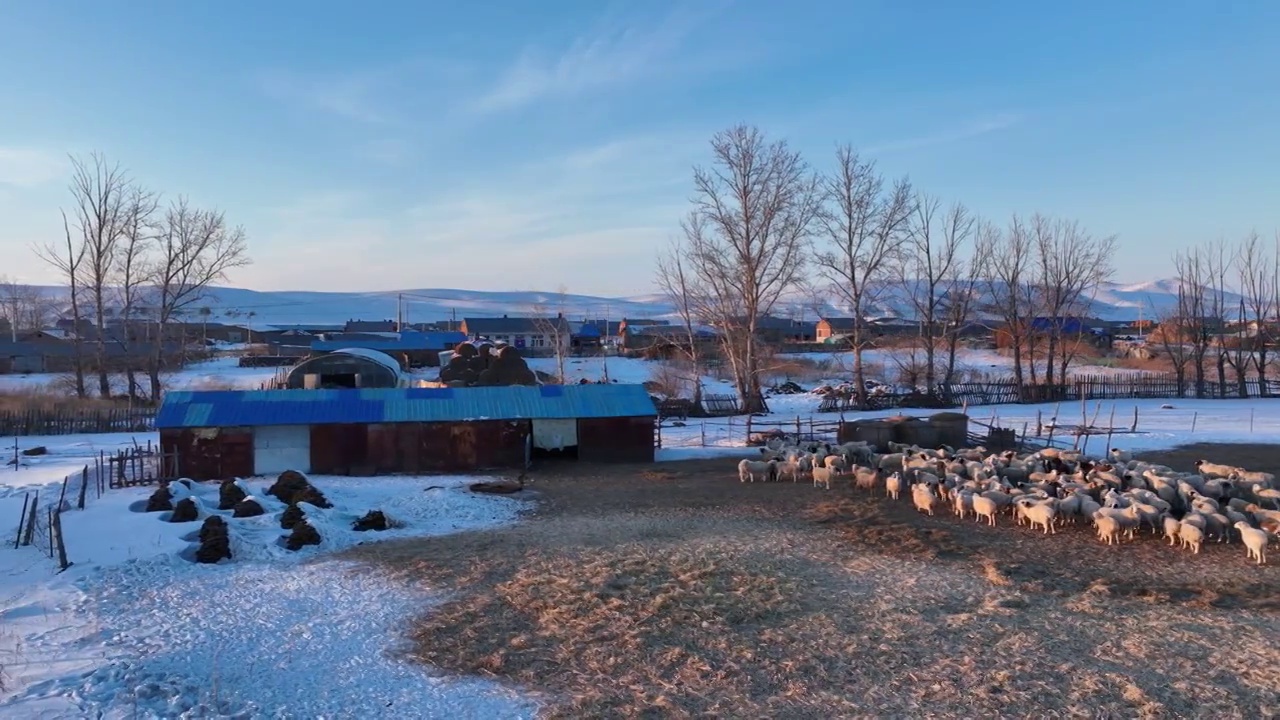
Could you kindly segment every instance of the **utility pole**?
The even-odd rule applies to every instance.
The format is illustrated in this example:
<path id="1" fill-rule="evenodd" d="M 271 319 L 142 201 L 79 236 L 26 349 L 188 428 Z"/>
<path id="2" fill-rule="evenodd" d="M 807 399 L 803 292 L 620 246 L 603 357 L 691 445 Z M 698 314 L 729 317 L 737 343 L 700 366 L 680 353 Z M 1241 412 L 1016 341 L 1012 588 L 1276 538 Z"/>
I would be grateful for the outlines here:
<path id="1" fill-rule="evenodd" d="M 403 293 L 397 295 L 397 331 L 402 332 L 403 330 Z"/>

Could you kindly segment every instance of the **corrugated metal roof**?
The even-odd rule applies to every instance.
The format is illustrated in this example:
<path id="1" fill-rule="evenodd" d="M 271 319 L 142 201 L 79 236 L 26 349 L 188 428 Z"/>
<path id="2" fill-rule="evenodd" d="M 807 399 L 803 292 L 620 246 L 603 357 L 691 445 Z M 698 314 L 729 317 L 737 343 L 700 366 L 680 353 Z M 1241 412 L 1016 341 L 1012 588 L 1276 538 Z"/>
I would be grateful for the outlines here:
<path id="1" fill-rule="evenodd" d="M 317 339 L 312 341 L 311 346 L 314 351 L 327 352 L 355 347 L 381 351 L 408 351 L 441 350 L 450 348 L 467 338 L 462 332 L 404 332 L 395 337 L 369 337 L 326 339 Z"/>
<path id="2" fill-rule="evenodd" d="M 507 386 L 503 387 L 225 391 L 178 391 L 167 393 L 155 423 L 160 428 L 335 424 L 346 423 L 443 422 L 485 419 L 635 417 L 656 415 L 654 405 L 643 385 L 625 384 L 589 384 L 585 385 Z"/>

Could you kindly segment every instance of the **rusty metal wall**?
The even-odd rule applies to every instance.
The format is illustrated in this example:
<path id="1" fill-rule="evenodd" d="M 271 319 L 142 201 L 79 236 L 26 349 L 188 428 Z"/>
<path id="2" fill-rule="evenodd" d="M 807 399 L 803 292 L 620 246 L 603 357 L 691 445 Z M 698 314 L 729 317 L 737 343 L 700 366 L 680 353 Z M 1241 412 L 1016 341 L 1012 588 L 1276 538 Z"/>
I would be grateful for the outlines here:
<path id="1" fill-rule="evenodd" d="M 161 446 L 164 453 L 177 453 L 177 474 L 181 477 L 196 480 L 218 480 L 253 476 L 254 470 L 253 435 L 249 428 L 182 428 L 161 430 Z"/>
<path id="2" fill-rule="evenodd" d="M 654 461 L 654 423 L 652 418 L 646 417 L 628 418 L 585 418 L 578 420 L 578 460 L 592 462 L 630 462 L 641 463 Z"/>
<path id="3" fill-rule="evenodd" d="M 363 424 L 335 424 L 333 425 L 315 425 L 311 427 L 311 462 L 312 472 L 319 474 L 350 475 L 372 475 L 376 471 L 370 457 L 368 426 Z"/>

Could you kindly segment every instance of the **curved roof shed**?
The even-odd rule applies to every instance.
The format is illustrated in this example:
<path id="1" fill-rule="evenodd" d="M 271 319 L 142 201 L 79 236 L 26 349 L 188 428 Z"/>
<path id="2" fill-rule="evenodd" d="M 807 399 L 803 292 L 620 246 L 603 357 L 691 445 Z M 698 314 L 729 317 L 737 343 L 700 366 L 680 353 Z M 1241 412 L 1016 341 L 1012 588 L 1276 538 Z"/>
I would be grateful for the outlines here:
<path id="1" fill-rule="evenodd" d="M 303 361 L 290 370 L 286 379 L 286 388 L 291 389 L 382 388 L 399 388 L 408 386 L 407 378 L 394 358 L 382 352 L 361 348 L 345 348 Z"/>

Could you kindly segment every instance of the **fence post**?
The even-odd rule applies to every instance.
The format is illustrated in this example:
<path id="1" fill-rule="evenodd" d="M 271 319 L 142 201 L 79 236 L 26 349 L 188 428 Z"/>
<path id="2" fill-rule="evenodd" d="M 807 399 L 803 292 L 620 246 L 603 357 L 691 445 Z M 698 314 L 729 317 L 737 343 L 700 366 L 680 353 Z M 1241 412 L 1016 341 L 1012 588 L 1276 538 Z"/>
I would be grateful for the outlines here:
<path id="1" fill-rule="evenodd" d="M 51 526 L 51 533 L 56 534 L 56 546 L 58 559 L 61 570 L 65 571 L 71 564 L 68 560 L 63 535 L 61 521 L 61 512 L 59 511 L 53 515 Z"/>
<path id="2" fill-rule="evenodd" d="M 706 421 L 702 420 L 700 423 L 700 437 L 701 447 L 706 447 Z"/>
<path id="3" fill-rule="evenodd" d="M 1198 418 L 1198 411 L 1193 411 L 1193 418 L 1190 432 L 1193 433 L 1195 432 Z"/>
<path id="4" fill-rule="evenodd" d="M 795 420 L 796 428 L 796 435 L 798 439 L 802 437 L 802 429 L 801 420 L 799 415 L 797 415 Z"/>
<path id="5" fill-rule="evenodd" d="M 30 507 L 25 533 L 22 542 L 22 546 L 29 546 L 33 543 L 35 527 L 37 518 L 37 510 L 39 495 L 38 490 L 35 494 Z"/>
<path id="6" fill-rule="evenodd" d="M 63 478 L 65 479 L 63 480 L 60 496 L 58 502 L 56 506 L 60 511 L 62 507 L 65 500 L 65 496 L 67 487 L 70 479 L 70 475 Z"/>
<path id="7" fill-rule="evenodd" d="M 14 550 L 18 549 L 20 546 L 22 536 L 27 517 L 28 507 L 30 500 L 30 493 L 24 493 L 24 504 L 20 518 L 17 534 L 15 538 Z"/>
<path id="8" fill-rule="evenodd" d="M 747 414 L 746 419 L 746 440 L 745 444 L 750 445 L 751 434 L 752 416 Z"/>
<path id="9" fill-rule="evenodd" d="M 1250 410 L 1250 433 L 1252 434 L 1254 431 L 1254 424 L 1255 408 L 1251 407 Z"/>
<path id="10" fill-rule="evenodd" d="M 1135 403 L 1133 422 L 1132 421 L 1131 432 L 1136 433 L 1138 425 L 1139 409 Z"/>
<path id="11" fill-rule="evenodd" d="M 82 471 L 82 477 L 78 499 L 78 509 L 83 510 L 85 509 L 87 489 L 87 485 L 89 477 L 88 467 L 86 464 Z"/>

